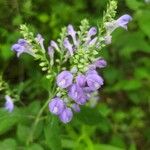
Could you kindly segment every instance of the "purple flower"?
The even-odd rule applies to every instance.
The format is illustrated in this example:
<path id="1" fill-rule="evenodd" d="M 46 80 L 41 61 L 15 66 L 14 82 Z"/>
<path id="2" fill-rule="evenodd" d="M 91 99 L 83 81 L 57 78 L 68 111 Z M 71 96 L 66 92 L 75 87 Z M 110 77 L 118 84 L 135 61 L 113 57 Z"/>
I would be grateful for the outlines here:
<path id="1" fill-rule="evenodd" d="M 61 114 L 59 116 L 60 120 L 64 123 L 66 124 L 66 123 L 70 122 L 73 116 L 72 110 L 69 108 L 65 108 Z"/>
<path id="2" fill-rule="evenodd" d="M 41 47 L 44 52 L 45 50 L 44 46 L 43 42 L 44 44 L 44 39 L 41 34 L 37 34 L 37 37 L 35 39 L 38 44 L 40 44 Z"/>
<path id="3" fill-rule="evenodd" d="M 80 112 L 80 108 L 79 105 L 74 103 L 75 104 L 71 104 L 73 105 L 71 106 L 74 111 L 76 112 Z"/>
<path id="4" fill-rule="evenodd" d="M 86 74 L 86 75 L 90 75 L 89 74 L 91 75 L 94 74 L 98 75 L 97 71 L 94 69 L 89 69 Z"/>
<path id="5" fill-rule="evenodd" d="M 107 63 L 104 59 L 101 59 L 97 60 L 94 64 L 96 68 L 102 68 L 106 67 Z"/>
<path id="6" fill-rule="evenodd" d="M 77 45 L 76 35 L 76 31 L 74 29 L 72 25 L 68 25 L 67 32 L 68 30 L 68 35 L 70 35 L 72 37 L 74 45 Z"/>
<path id="7" fill-rule="evenodd" d="M 58 115 L 62 113 L 65 108 L 65 104 L 63 100 L 57 97 L 53 99 L 52 99 L 49 104 L 49 108 L 50 112 L 56 115 Z"/>
<path id="8" fill-rule="evenodd" d="M 73 55 L 73 47 L 71 43 L 69 42 L 68 38 L 65 38 L 64 41 L 64 46 L 69 52 L 72 57 Z"/>
<path id="9" fill-rule="evenodd" d="M 87 44 L 89 45 L 89 42 L 91 46 L 92 45 L 96 42 L 97 38 L 95 40 L 95 37 L 92 41 L 91 38 L 92 36 L 96 35 L 97 31 L 98 30 L 94 27 L 91 27 L 87 34 L 86 43 Z"/>
<path id="10" fill-rule="evenodd" d="M 50 58 L 50 64 L 53 65 L 54 63 L 54 50 L 52 46 L 49 46 L 48 49 L 48 54 Z"/>
<path id="11" fill-rule="evenodd" d="M 132 20 L 132 17 L 130 15 L 126 14 L 122 16 L 116 20 L 118 26 L 122 27 L 123 28 L 127 29 L 127 26 L 128 22 Z"/>
<path id="12" fill-rule="evenodd" d="M 86 76 L 82 74 L 81 74 L 76 77 L 76 81 L 77 85 L 81 86 L 81 87 L 85 86 L 86 82 Z"/>
<path id="13" fill-rule="evenodd" d="M 58 51 L 59 51 L 59 48 L 56 42 L 52 40 L 50 44 L 50 45 Z"/>
<path id="14" fill-rule="evenodd" d="M 93 38 L 90 42 L 89 40 L 89 46 L 91 46 L 95 45 L 97 41 L 97 37 Z"/>
<path id="15" fill-rule="evenodd" d="M 11 49 L 16 52 L 17 52 L 17 57 L 18 57 L 23 53 L 27 53 L 33 56 L 35 55 L 33 51 L 32 52 L 32 48 L 25 39 L 19 39 L 17 43 L 11 46 L 13 47 Z"/>
<path id="16" fill-rule="evenodd" d="M 24 52 L 25 51 L 25 47 L 20 45 L 21 44 L 15 44 L 12 46 L 12 50 L 16 51 L 18 53 L 21 53 L 16 55 L 19 55 Z"/>
<path id="17" fill-rule="evenodd" d="M 27 42 L 25 39 L 19 39 L 18 42 L 19 45 L 24 46 L 28 43 Z"/>
<path id="18" fill-rule="evenodd" d="M 57 85 L 62 88 L 66 88 L 70 86 L 72 83 L 73 79 L 73 75 L 68 71 L 62 71 L 57 77 Z"/>
<path id="19" fill-rule="evenodd" d="M 116 20 L 113 20 L 115 21 L 105 23 L 106 31 L 107 32 L 106 35 L 109 36 L 116 28 L 121 27 L 125 29 L 127 29 L 127 24 L 130 23 L 128 22 L 132 20 L 132 17 L 130 15 L 126 14 L 122 16 Z M 109 43 L 111 39 L 111 38 L 110 36 L 109 39 Z"/>
<path id="20" fill-rule="evenodd" d="M 95 91 L 99 89 L 101 86 L 102 84 L 103 86 L 103 79 L 97 74 L 93 73 L 91 74 L 87 74 L 86 78 L 87 82 L 87 84 L 91 90 Z"/>
<path id="21" fill-rule="evenodd" d="M 80 105 L 84 105 L 86 103 L 87 97 L 82 88 L 76 84 L 73 84 L 69 89 L 69 90 L 68 94 L 70 98 L 72 98 L 76 103 Z"/>
<path id="22" fill-rule="evenodd" d="M 48 49 L 48 55 L 49 55 L 52 60 L 54 56 L 54 50 L 52 46 L 49 46 Z"/>
<path id="23" fill-rule="evenodd" d="M 89 31 L 88 32 L 88 37 L 90 37 L 94 35 L 96 35 L 97 31 L 98 30 L 94 27 L 91 27 Z"/>
<path id="24" fill-rule="evenodd" d="M 9 111 L 10 112 L 12 112 L 14 108 L 14 104 L 11 97 L 7 95 L 5 97 L 6 100 L 5 105 L 5 109 Z"/>

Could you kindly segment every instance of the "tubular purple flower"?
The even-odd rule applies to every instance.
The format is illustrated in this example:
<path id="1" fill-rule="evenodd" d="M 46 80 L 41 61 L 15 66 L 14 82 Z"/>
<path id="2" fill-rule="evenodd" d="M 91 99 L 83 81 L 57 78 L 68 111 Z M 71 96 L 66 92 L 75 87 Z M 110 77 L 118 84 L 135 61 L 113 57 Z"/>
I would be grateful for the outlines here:
<path id="1" fill-rule="evenodd" d="M 94 38 L 90 41 L 89 42 L 89 46 L 92 46 L 96 44 L 97 38 L 96 36 L 95 38 Z"/>
<path id="2" fill-rule="evenodd" d="M 88 32 L 88 37 L 90 37 L 94 35 L 96 35 L 97 31 L 98 30 L 94 27 L 91 27 L 89 31 Z"/>
<path id="3" fill-rule="evenodd" d="M 82 74 L 78 75 L 76 78 L 76 82 L 78 86 L 83 87 L 86 85 L 86 76 Z"/>
<path id="4" fill-rule="evenodd" d="M 69 42 L 68 38 L 65 38 L 64 41 L 64 46 L 69 52 L 72 57 L 73 55 L 73 47 L 71 43 Z"/>
<path id="5" fill-rule="evenodd" d="M 27 42 L 25 39 L 19 39 L 18 42 L 19 45 L 24 46 L 28 43 Z"/>
<path id="6" fill-rule="evenodd" d="M 91 90 L 95 91 L 99 89 L 101 86 L 102 84 L 103 86 L 103 79 L 97 74 L 89 74 L 86 76 L 87 84 Z"/>
<path id="7" fill-rule="evenodd" d="M 18 57 L 23 53 L 27 53 L 33 56 L 35 56 L 34 52 L 32 51 L 32 47 L 29 45 L 25 39 L 19 39 L 17 43 L 11 46 L 13 47 L 11 49 L 17 53 L 17 57 Z"/>
<path id="8" fill-rule="evenodd" d="M 132 19 L 132 17 L 130 15 L 126 14 L 122 16 L 116 20 L 113 20 L 115 21 L 105 23 L 106 31 L 107 32 L 106 35 L 109 36 L 116 28 L 121 27 L 125 29 L 127 29 L 127 25 Z"/>
<path id="9" fill-rule="evenodd" d="M 57 85 L 62 88 L 66 88 L 70 86 L 72 83 L 73 79 L 73 75 L 68 71 L 62 71 L 57 77 Z"/>
<path id="10" fill-rule="evenodd" d="M 80 108 L 79 105 L 74 103 L 75 104 L 71 104 L 73 105 L 71 106 L 74 111 L 76 112 L 80 112 Z"/>
<path id="11" fill-rule="evenodd" d="M 76 46 L 77 45 L 76 32 L 73 27 L 72 25 L 68 25 L 67 32 L 68 30 L 68 35 L 70 35 L 72 37 L 74 45 Z"/>
<path id="12" fill-rule="evenodd" d="M 76 103 L 80 105 L 84 105 L 86 103 L 87 97 L 82 88 L 76 84 L 72 84 L 70 88 L 69 87 L 69 92 L 68 93 L 69 97 L 73 99 Z"/>
<path id="13" fill-rule="evenodd" d="M 44 46 L 43 42 L 44 44 L 44 39 L 41 34 L 37 34 L 37 37 L 35 39 L 38 44 L 40 44 L 41 47 L 44 52 L 45 50 Z"/>
<path id="14" fill-rule="evenodd" d="M 14 104 L 11 97 L 7 95 L 5 97 L 6 102 L 5 103 L 5 109 L 9 111 L 10 112 L 12 112 L 14 108 Z"/>
<path id="15" fill-rule="evenodd" d="M 97 60 L 94 64 L 96 68 L 103 68 L 107 66 L 107 62 L 103 59 L 98 59 L 100 60 Z"/>
<path id="16" fill-rule="evenodd" d="M 66 123 L 70 122 L 73 116 L 72 110 L 69 108 L 64 109 L 63 111 L 59 116 L 60 120 L 64 123 L 66 124 Z"/>
<path id="17" fill-rule="evenodd" d="M 53 99 L 49 102 L 49 108 L 50 112 L 56 115 L 58 115 L 62 113 L 66 106 L 65 105 L 64 101 L 58 97 L 57 97 Z"/>
<path id="18" fill-rule="evenodd" d="M 49 55 L 52 60 L 54 56 L 54 50 L 52 46 L 49 46 L 48 49 L 48 55 Z"/>
<path id="19" fill-rule="evenodd" d="M 50 44 L 50 45 L 58 51 L 59 51 L 59 48 L 56 42 L 52 40 Z"/>
<path id="20" fill-rule="evenodd" d="M 132 17 L 130 15 L 126 14 L 122 16 L 116 20 L 118 26 L 123 27 L 121 28 L 127 29 L 127 26 L 128 22 L 132 20 Z"/>
<path id="21" fill-rule="evenodd" d="M 48 54 L 50 58 L 50 65 L 52 66 L 54 63 L 54 48 L 51 46 L 49 46 L 48 49 Z"/>
<path id="22" fill-rule="evenodd" d="M 96 35 L 97 31 L 98 30 L 94 27 L 91 27 L 88 32 L 87 34 L 86 43 L 87 45 L 91 42 L 90 46 L 92 43 L 96 42 L 95 40 L 96 40 L 95 38 L 94 41 L 92 41 L 92 42 L 91 41 L 91 38 L 92 36 Z"/>

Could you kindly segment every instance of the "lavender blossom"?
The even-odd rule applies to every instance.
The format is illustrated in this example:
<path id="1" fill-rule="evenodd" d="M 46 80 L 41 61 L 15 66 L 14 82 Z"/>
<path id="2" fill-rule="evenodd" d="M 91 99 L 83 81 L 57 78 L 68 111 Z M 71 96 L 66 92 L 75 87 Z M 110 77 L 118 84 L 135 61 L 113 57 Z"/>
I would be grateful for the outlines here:
<path id="1" fill-rule="evenodd" d="M 91 46 L 95 45 L 97 41 L 97 37 L 93 38 L 90 42 L 89 40 L 89 46 Z"/>
<path id="2" fill-rule="evenodd" d="M 58 115 L 62 113 L 65 108 L 65 104 L 63 100 L 58 97 L 57 97 L 53 99 L 52 99 L 49 104 L 49 108 L 50 112 L 51 112 L 56 115 Z"/>
<path id="3" fill-rule="evenodd" d="M 49 55 L 52 60 L 54 56 L 54 50 L 52 46 L 49 46 L 48 49 L 48 55 Z"/>
<path id="4" fill-rule="evenodd" d="M 97 71 L 94 69 L 89 69 L 86 74 L 86 75 L 90 75 L 94 74 L 98 75 Z"/>
<path id="5" fill-rule="evenodd" d="M 71 104 L 73 105 L 71 106 L 74 111 L 76 112 L 80 112 L 80 108 L 79 105 L 74 103 L 75 104 Z"/>
<path id="6" fill-rule="evenodd" d="M 70 35 L 72 37 L 74 45 L 76 46 L 78 44 L 77 41 L 76 36 L 76 32 L 73 27 L 72 25 L 68 25 L 67 32 L 68 30 L 68 35 Z"/>
<path id="7" fill-rule="evenodd" d="M 32 48 L 25 39 L 19 39 L 17 43 L 11 46 L 13 47 L 11 49 L 17 53 L 17 57 L 18 57 L 23 53 L 27 53 L 33 56 L 35 55 L 33 51 L 32 52 Z"/>
<path id="8" fill-rule="evenodd" d="M 60 120 L 64 123 L 66 124 L 66 123 L 70 122 L 73 116 L 72 110 L 69 108 L 65 108 L 61 114 L 59 116 Z"/>
<path id="9" fill-rule="evenodd" d="M 102 84 L 103 86 L 103 79 L 97 74 L 93 74 L 95 73 L 91 74 L 87 74 L 86 78 L 87 82 L 87 84 L 91 90 L 95 91 L 99 89 L 101 86 Z"/>
<path id="10" fill-rule="evenodd" d="M 62 71 L 57 77 L 57 85 L 62 88 L 66 88 L 70 86 L 72 83 L 73 79 L 73 75 L 68 71 Z"/>
<path id="11" fill-rule="evenodd" d="M 107 63 L 104 59 L 101 59 L 97 60 L 94 64 L 96 68 L 102 68 L 106 67 Z"/>
<path id="12" fill-rule="evenodd" d="M 76 84 L 75 84 L 71 85 L 71 87 L 69 88 L 69 92 L 68 93 L 69 97 L 73 99 L 76 103 L 80 105 L 84 105 L 86 103 L 87 97 L 82 88 Z"/>
<path id="13" fill-rule="evenodd" d="M 6 100 L 5 105 L 5 109 L 9 111 L 10 112 L 12 112 L 14 108 L 14 104 L 11 97 L 7 95 L 5 97 Z"/>
<path id="14" fill-rule="evenodd" d="M 49 46 L 48 49 L 48 54 L 50 58 L 50 65 L 52 66 L 54 63 L 54 48 L 51 46 Z"/>
<path id="15" fill-rule="evenodd" d="M 132 20 L 132 17 L 130 15 L 126 14 L 122 16 L 116 20 L 118 26 L 123 27 L 121 28 L 127 29 L 127 26 L 128 22 Z"/>
<path id="16" fill-rule="evenodd" d="M 44 44 L 44 39 L 41 34 L 37 34 L 37 37 L 35 39 L 38 44 L 40 44 L 41 47 L 44 52 L 45 50 L 44 46 L 43 42 Z"/>
<path id="17" fill-rule="evenodd" d="M 50 45 L 58 51 L 59 51 L 59 48 L 56 42 L 52 40 L 50 44 Z"/>
<path id="18" fill-rule="evenodd" d="M 97 31 L 98 30 L 94 27 L 91 27 L 89 31 L 88 30 L 88 35 L 86 36 L 90 37 L 96 35 Z"/>
<path id="19" fill-rule="evenodd" d="M 91 27 L 88 32 L 87 34 L 86 43 L 87 44 L 92 45 L 94 44 L 92 43 L 95 43 L 97 39 L 92 40 L 91 37 L 95 35 L 96 35 L 97 31 L 98 30 L 94 27 Z M 90 43 L 91 44 L 89 44 L 89 43 Z"/>
<path id="20" fill-rule="evenodd" d="M 132 17 L 130 15 L 126 14 L 122 16 L 121 17 L 114 21 L 105 23 L 106 30 L 107 34 L 106 33 L 107 36 L 111 34 L 116 28 L 121 27 L 125 29 L 127 29 L 127 25 L 132 19 Z"/>
<path id="21" fill-rule="evenodd" d="M 73 47 L 71 43 L 69 42 L 68 38 L 65 38 L 64 41 L 64 46 L 69 52 L 72 57 L 73 55 Z"/>
<path id="22" fill-rule="evenodd" d="M 84 87 L 86 83 L 86 76 L 82 74 L 81 74 L 76 77 L 76 81 L 77 85 L 81 86 L 79 87 Z"/>

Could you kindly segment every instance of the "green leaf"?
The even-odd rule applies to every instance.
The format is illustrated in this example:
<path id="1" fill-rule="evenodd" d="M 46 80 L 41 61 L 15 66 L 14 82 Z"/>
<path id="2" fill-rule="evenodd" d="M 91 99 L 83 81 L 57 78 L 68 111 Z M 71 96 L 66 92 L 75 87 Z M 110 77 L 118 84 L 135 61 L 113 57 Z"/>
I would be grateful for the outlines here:
<path id="1" fill-rule="evenodd" d="M 77 114 L 76 115 L 77 119 L 81 122 L 88 125 L 97 125 L 101 123 L 102 122 L 108 122 L 106 120 L 100 113 L 96 108 L 92 109 L 94 108 L 84 107 L 82 109 L 81 107 L 81 112 Z"/>
<path id="2" fill-rule="evenodd" d="M 43 13 L 39 15 L 38 14 L 38 19 L 43 23 L 44 23 L 48 22 L 49 18 L 49 16 L 47 14 Z"/>
<path id="3" fill-rule="evenodd" d="M 139 80 L 133 79 L 129 80 L 123 80 L 119 82 L 116 83 L 113 88 L 114 91 L 121 90 L 130 91 L 131 90 L 135 90 L 139 89 L 142 85 L 142 84 Z"/>
<path id="4" fill-rule="evenodd" d="M 140 11 L 137 15 L 137 20 L 139 24 L 140 27 L 144 33 L 148 36 L 149 36 L 150 39 L 150 20 L 149 22 L 150 18 L 150 11 L 148 10 L 142 10 L 144 11 Z"/>
<path id="5" fill-rule="evenodd" d="M 45 150 L 40 146 L 42 145 L 36 144 L 32 144 L 32 145 L 26 148 L 26 150 Z"/>
<path id="6" fill-rule="evenodd" d="M 7 139 L 1 142 L 0 143 L 0 150 L 16 150 L 17 149 L 17 145 L 15 140 L 13 139 Z"/>
<path id="7" fill-rule="evenodd" d="M 18 120 L 19 122 L 19 118 L 18 114 L 19 112 L 14 110 L 13 112 L 10 112 L 12 113 L 5 111 L 7 110 L 1 109 L 0 110 L 0 135 L 4 134 L 4 133 L 13 128 L 14 125 L 17 124 Z"/>
<path id="8" fill-rule="evenodd" d="M 31 114 L 36 116 L 39 111 L 41 107 L 40 102 L 38 101 L 33 101 L 28 107 L 27 109 L 29 113 L 30 111 L 30 116 Z"/>
<path id="9" fill-rule="evenodd" d="M 30 127 L 29 127 L 19 124 L 17 130 L 17 136 L 20 142 L 25 143 L 27 138 L 28 138 L 31 131 Z"/>
<path id="10" fill-rule="evenodd" d="M 113 134 L 111 138 L 111 140 L 110 144 L 118 147 L 125 148 L 126 146 L 126 145 L 124 141 L 123 136 L 117 134 Z"/>
<path id="11" fill-rule="evenodd" d="M 124 149 L 110 145 L 102 144 L 98 144 L 94 146 L 94 150 L 126 150 Z"/>
<path id="12" fill-rule="evenodd" d="M 144 3 L 137 1 L 139 0 L 126 0 L 126 2 L 129 8 L 135 10 L 139 9 L 139 6 L 140 8 L 143 4 Z"/>
<path id="13" fill-rule="evenodd" d="M 45 127 L 44 128 L 44 132 L 45 136 L 46 144 L 47 145 L 49 149 L 56 150 L 60 150 L 62 149 L 61 146 L 60 130 L 60 127 L 58 123 L 58 119 L 57 116 L 53 116 L 52 114 L 51 119 L 50 117 Z"/>
<path id="14" fill-rule="evenodd" d="M 69 149 L 73 149 L 77 143 L 75 141 L 68 139 L 62 139 L 62 147 L 65 148 Z"/>
<path id="15" fill-rule="evenodd" d="M 129 150 L 137 150 L 136 145 L 135 143 L 132 143 L 129 148 Z"/>

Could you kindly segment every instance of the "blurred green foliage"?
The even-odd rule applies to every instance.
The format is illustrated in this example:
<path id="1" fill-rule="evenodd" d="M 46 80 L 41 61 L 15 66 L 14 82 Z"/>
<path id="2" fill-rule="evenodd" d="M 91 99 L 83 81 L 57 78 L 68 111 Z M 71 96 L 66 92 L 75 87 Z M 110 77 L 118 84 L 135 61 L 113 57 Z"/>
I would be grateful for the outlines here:
<path id="1" fill-rule="evenodd" d="M 21 36 L 18 32 L 18 28 L 20 24 L 25 23 L 29 24 L 36 33 L 40 32 L 45 38 L 45 44 L 48 45 L 50 39 L 56 39 L 62 27 L 71 23 L 77 27 L 83 18 L 87 17 L 92 25 L 96 25 L 100 23 L 102 14 L 106 6 L 107 0 L 60 0 L 49 0 L 45 1 L 41 0 L 0 0 L 0 72 L 3 72 L 4 79 L 10 84 L 11 88 L 17 89 L 20 96 L 20 101 L 16 103 L 15 111 L 11 114 L 6 112 L 1 107 L 0 114 L 0 150 L 58 150 L 62 149 L 89 150 L 148 150 L 150 147 L 150 125 L 149 121 L 150 109 L 150 25 L 150 4 L 144 2 L 144 0 L 119 0 L 118 12 L 118 16 L 128 12 L 134 19 L 129 26 L 128 32 L 120 29 L 113 33 L 113 37 L 112 44 L 103 50 L 102 54 L 108 63 L 107 67 L 102 73 L 105 80 L 105 85 L 100 92 L 100 100 L 95 109 L 91 108 L 83 107 L 81 113 L 75 115 L 74 119 L 70 124 L 66 125 L 59 123 L 55 117 L 45 112 L 45 117 L 41 118 L 34 134 L 34 142 L 28 145 L 27 142 L 32 129 L 31 127 L 38 112 L 48 95 L 47 89 L 49 85 L 37 66 L 30 56 L 23 55 L 19 60 L 11 50 L 11 45 Z M 0 92 L 0 102 L 3 108 L 4 98 Z"/>

